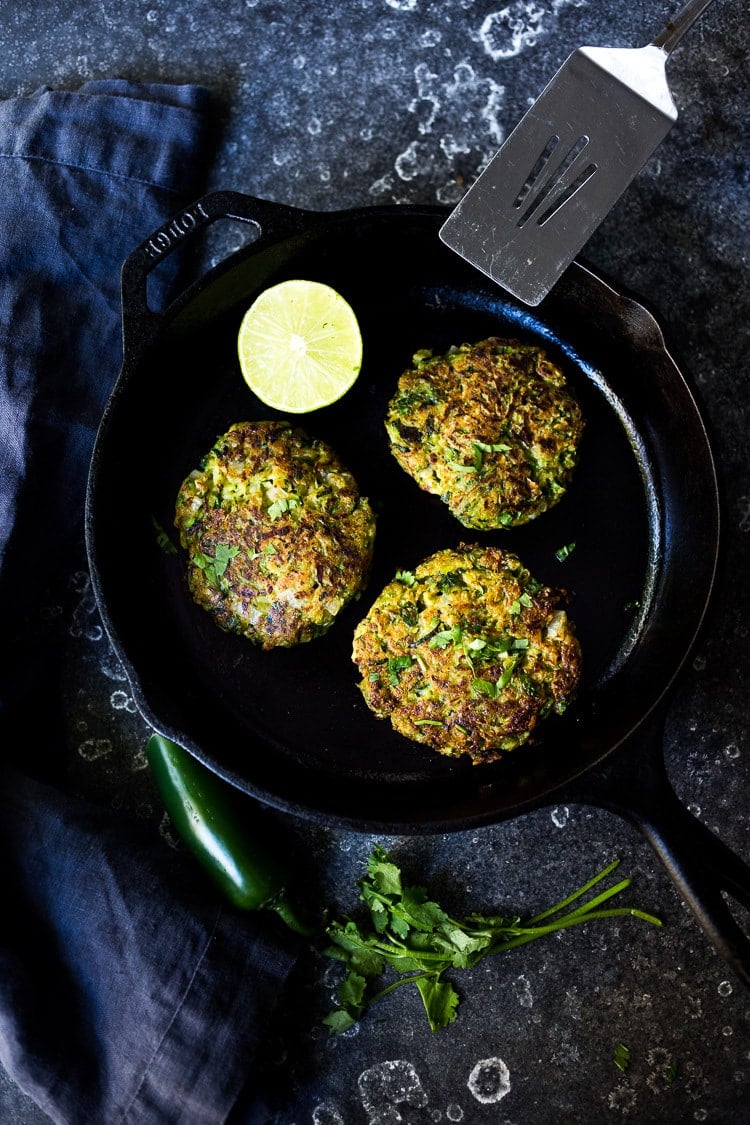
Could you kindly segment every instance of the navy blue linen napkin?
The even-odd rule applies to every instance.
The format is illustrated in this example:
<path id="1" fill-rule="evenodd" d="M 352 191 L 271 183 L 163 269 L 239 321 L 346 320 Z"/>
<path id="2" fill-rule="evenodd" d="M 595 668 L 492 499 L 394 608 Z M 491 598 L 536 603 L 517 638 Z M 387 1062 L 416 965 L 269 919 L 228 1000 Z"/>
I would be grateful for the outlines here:
<path id="1" fill-rule="evenodd" d="M 243 1086 L 252 1113 L 253 1058 L 294 958 L 294 950 L 270 920 L 226 910 L 181 854 L 156 846 L 147 827 L 66 794 L 59 650 L 39 640 L 34 614 L 60 576 L 83 564 L 83 506 L 88 463 L 98 422 L 121 363 L 119 273 L 124 258 L 142 239 L 199 193 L 211 141 L 207 91 L 197 87 L 135 84 L 117 80 L 88 82 L 75 92 L 49 90 L 0 103 L 0 617 L 3 643 L 0 670 L 0 853 L 4 917 L 0 927 L 0 1060 L 10 1076 L 53 1120 L 67 1124 L 116 1122 L 200 1125 L 227 1120 Z"/>

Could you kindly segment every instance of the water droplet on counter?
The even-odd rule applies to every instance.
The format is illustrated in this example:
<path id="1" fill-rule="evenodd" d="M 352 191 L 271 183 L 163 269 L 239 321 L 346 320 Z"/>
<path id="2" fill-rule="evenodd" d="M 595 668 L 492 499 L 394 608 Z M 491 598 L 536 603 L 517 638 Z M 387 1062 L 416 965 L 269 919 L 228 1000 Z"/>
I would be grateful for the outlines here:
<path id="1" fill-rule="evenodd" d="M 732 984 L 729 980 L 725 980 L 719 983 L 717 990 L 720 996 L 726 997 L 732 994 L 733 990 Z"/>
<path id="2" fill-rule="evenodd" d="M 533 1007 L 533 997 L 530 983 L 526 976 L 522 974 L 517 979 L 514 986 L 520 1006 L 527 1008 Z"/>
<path id="3" fill-rule="evenodd" d="M 105 738 L 90 738 L 78 745 L 78 754 L 86 761 L 94 761 L 107 755 L 111 752 L 113 748 L 110 740 Z"/>
<path id="4" fill-rule="evenodd" d="M 725 747 L 724 752 L 725 757 L 730 760 L 737 760 L 740 756 L 740 749 L 736 744 L 732 743 Z"/>
<path id="5" fill-rule="evenodd" d="M 460 1105 L 452 1103 L 446 1108 L 446 1117 L 452 1122 L 458 1122 L 462 1120 L 464 1116 L 464 1112 Z"/>
<path id="6" fill-rule="evenodd" d="M 550 815 L 552 821 L 556 827 L 561 828 L 565 827 L 568 823 L 570 812 L 568 806 L 560 806 L 553 809 Z"/>
<path id="7" fill-rule="evenodd" d="M 401 1104 L 423 1107 L 427 1105 L 427 1096 L 413 1064 L 405 1060 L 387 1060 L 363 1072 L 359 1077 L 358 1084 L 363 1107 L 369 1116 L 369 1125 L 391 1125 L 403 1120 L 396 1107 Z"/>
<path id="8" fill-rule="evenodd" d="M 731 1037 L 733 1034 L 733 1028 L 730 1026 L 726 1026 L 722 1028 L 722 1035 L 727 1038 Z"/>
<path id="9" fill-rule="evenodd" d="M 130 701 L 129 695 L 125 691 L 117 690 L 110 695 L 110 704 L 114 710 L 126 710 Z"/>
<path id="10" fill-rule="evenodd" d="M 478 1061 L 470 1073 L 467 1083 L 468 1088 L 477 1101 L 483 1104 L 491 1104 L 500 1101 L 510 1090 L 510 1073 L 506 1064 L 498 1056 Z"/>
<path id="11" fill-rule="evenodd" d="M 693 661 L 692 666 L 695 671 L 699 672 L 703 672 L 707 666 L 707 662 L 705 657 L 701 655 L 697 655 Z"/>
<path id="12" fill-rule="evenodd" d="M 312 1125 L 345 1125 L 344 1118 L 336 1106 L 329 1102 L 325 1102 L 315 1107 L 312 1114 Z"/>

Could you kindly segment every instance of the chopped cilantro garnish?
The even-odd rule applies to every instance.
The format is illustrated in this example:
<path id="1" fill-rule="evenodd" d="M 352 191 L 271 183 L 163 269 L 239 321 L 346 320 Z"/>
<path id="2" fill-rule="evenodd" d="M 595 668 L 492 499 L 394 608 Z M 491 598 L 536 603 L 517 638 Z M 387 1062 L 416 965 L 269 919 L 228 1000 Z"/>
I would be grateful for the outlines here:
<path id="1" fill-rule="evenodd" d="M 564 545 L 554 552 L 556 557 L 560 562 L 565 561 L 573 551 L 576 545 L 575 541 L 571 541 L 570 543 Z"/>
<path id="2" fill-rule="evenodd" d="M 437 632 L 431 639 L 429 643 L 429 647 L 434 648 L 445 648 L 449 643 L 459 644 L 462 638 L 463 632 L 459 625 L 456 625 L 451 628 Z"/>
<path id="3" fill-rule="evenodd" d="M 412 666 L 414 662 L 412 657 L 407 655 L 403 655 L 390 658 L 387 662 L 387 668 L 390 685 L 394 687 L 398 685 L 400 673 Z"/>
<path id="4" fill-rule="evenodd" d="M 192 557 L 193 563 L 204 572 L 207 583 L 217 589 L 221 588 L 220 579 L 224 574 L 230 561 L 237 555 L 239 550 L 238 546 L 229 547 L 224 544 L 217 544 L 215 548 L 214 557 L 197 551 Z"/>
<path id="5" fill-rule="evenodd" d="M 176 547 L 173 543 L 164 529 L 158 521 L 152 514 L 151 520 L 152 526 L 154 530 L 157 544 L 164 553 L 170 555 L 176 555 L 178 552 Z"/>
<path id="6" fill-rule="evenodd" d="M 630 1063 L 630 1051 L 628 1047 L 620 1043 L 615 1046 L 613 1060 L 618 1069 L 624 1072 L 628 1067 Z"/>
<path id="7" fill-rule="evenodd" d="M 398 570 L 395 575 L 395 580 L 400 582 L 405 585 L 410 587 L 414 585 L 416 581 L 415 576 L 410 570 Z"/>
<path id="8" fill-rule="evenodd" d="M 290 512 L 295 508 L 300 506 L 301 502 L 297 497 L 292 496 L 287 498 L 283 497 L 269 505 L 268 512 L 269 517 L 274 520 L 286 512 Z"/>
<path id="9" fill-rule="evenodd" d="M 525 591 L 509 607 L 509 613 L 514 616 L 520 613 L 522 607 L 530 607 L 534 604 L 531 595 Z"/>
<path id="10" fill-rule="evenodd" d="M 497 689 L 502 690 L 508 685 L 512 677 L 520 657 L 517 655 L 509 658 L 505 668 L 497 683 Z"/>

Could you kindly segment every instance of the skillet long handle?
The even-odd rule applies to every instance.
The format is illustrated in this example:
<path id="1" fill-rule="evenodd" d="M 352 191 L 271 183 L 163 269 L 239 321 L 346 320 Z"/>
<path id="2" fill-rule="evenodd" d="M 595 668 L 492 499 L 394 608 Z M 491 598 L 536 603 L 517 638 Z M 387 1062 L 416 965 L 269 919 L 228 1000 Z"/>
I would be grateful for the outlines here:
<path id="1" fill-rule="evenodd" d="M 735 920 L 722 894 L 726 892 L 743 906 L 750 909 L 750 866 L 703 824 L 680 802 L 668 778 L 661 749 L 662 721 L 652 718 L 630 739 L 613 763 L 594 777 L 585 798 L 588 802 L 615 812 L 632 822 L 641 830 L 659 857 L 679 892 L 708 938 L 744 984 L 750 987 L 750 940 Z"/>
<path id="2" fill-rule="evenodd" d="M 218 219 L 229 218 L 253 224 L 258 232 L 254 246 L 261 240 L 269 241 L 279 237 L 285 237 L 309 227 L 314 213 L 231 191 L 216 191 L 199 199 L 168 220 L 132 251 L 124 263 L 121 272 L 121 290 L 124 348 L 126 356 L 131 355 L 159 329 L 163 317 L 149 306 L 147 288 L 148 274 L 168 257 L 194 239 L 211 223 Z"/>

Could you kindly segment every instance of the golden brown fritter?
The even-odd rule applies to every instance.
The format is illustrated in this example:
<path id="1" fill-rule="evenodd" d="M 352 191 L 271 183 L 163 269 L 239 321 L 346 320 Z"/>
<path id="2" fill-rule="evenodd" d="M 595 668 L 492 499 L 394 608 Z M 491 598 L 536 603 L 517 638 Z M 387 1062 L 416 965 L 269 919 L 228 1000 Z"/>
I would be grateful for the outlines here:
<path id="1" fill-rule="evenodd" d="M 389 404 L 386 426 L 394 457 L 425 491 L 439 495 L 463 526 L 485 530 L 523 524 L 546 510 L 561 498 L 575 465 L 583 424 L 581 410 L 567 387 L 563 372 L 548 359 L 542 348 L 507 339 L 490 338 L 473 345 L 464 344 L 439 357 L 427 351 L 415 354 L 414 365 L 400 376 L 397 392 Z"/>
<path id="2" fill-rule="evenodd" d="M 361 497 L 353 477 L 327 445 L 281 420 L 235 423 L 214 445 L 199 468 L 183 481 L 176 503 L 175 525 L 189 554 L 188 583 L 193 599 L 211 614 L 223 629 L 243 635 L 264 649 L 295 645 L 321 635 L 331 626 L 340 610 L 362 591 L 370 572 L 376 523 L 367 498 Z"/>
<path id="3" fill-rule="evenodd" d="M 354 633 L 353 657 L 362 677 L 360 687 L 367 704 L 379 718 L 389 717 L 395 730 L 448 756 L 470 755 L 475 763 L 491 761 L 526 742 L 540 720 L 552 711 L 563 712 L 577 686 L 582 658 L 572 624 L 560 606 L 564 594 L 536 582 L 516 556 L 496 548 L 462 544 L 459 548 L 442 550 L 422 562 L 414 572 L 401 572 L 386 586 Z"/>

